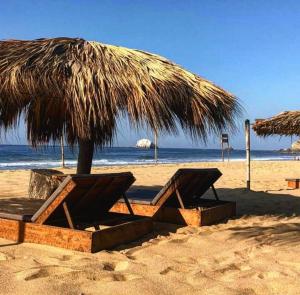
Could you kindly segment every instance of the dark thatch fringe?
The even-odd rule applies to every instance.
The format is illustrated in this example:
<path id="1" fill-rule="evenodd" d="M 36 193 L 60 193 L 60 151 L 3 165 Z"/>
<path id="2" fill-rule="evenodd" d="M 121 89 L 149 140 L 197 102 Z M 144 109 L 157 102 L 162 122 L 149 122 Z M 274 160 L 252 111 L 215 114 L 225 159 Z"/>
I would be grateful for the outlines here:
<path id="1" fill-rule="evenodd" d="M 253 126 L 253 130 L 255 131 L 257 135 L 262 136 L 279 135 L 284 136 L 288 136 L 295 135 L 300 136 L 300 111 L 286 111 L 267 119 L 261 120 L 257 120 Z"/>

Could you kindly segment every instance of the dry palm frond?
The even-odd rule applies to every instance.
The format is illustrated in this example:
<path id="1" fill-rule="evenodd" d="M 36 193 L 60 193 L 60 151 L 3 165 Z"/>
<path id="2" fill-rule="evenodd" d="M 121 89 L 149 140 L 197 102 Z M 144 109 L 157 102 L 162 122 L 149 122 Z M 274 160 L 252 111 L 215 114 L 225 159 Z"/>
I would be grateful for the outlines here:
<path id="1" fill-rule="evenodd" d="M 24 112 L 27 125 L 28 139 L 33 145 L 59 140 L 63 132 L 67 135 L 68 143 L 72 145 L 80 139 L 93 139 L 97 145 L 102 146 L 111 142 L 115 134 L 118 116 L 125 114 L 136 128 L 144 124 L 155 130 L 176 133 L 178 125 L 195 137 L 205 138 L 209 132 L 218 132 L 224 128 L 234 126 L 235 118 L 239 113 L 241 108 L 235 97 L 222 89 L 160 56 L 141 51 L 70 38 L 56 38 L 54 39 L 41 39 L 30 41 L 22 41 L 16 40 L 0 41 L 0 125 L 6 130 L 17 125 L 20 117 Z"/>
<path id="2" fill-rule="evenodd" d="M 300 136 L 300 111 L 286 111 L 267 119 L 261 120 L 257 120 L 253 126 L 253 130 L 255 131 L 257 135 L 261 136 L 278 135 L 285 136 L 296 135 Z"/>

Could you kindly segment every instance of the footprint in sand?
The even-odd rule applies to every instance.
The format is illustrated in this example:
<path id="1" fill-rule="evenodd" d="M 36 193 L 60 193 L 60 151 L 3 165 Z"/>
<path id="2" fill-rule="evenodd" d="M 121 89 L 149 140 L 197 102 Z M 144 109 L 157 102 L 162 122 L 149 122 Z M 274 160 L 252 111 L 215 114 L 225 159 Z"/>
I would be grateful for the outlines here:
<path id="1" fill-rule="evenodd" d="M 60 261 L 69 261 L 73 258 L 69 255 L 63 255 L 62 257 L 58 258 Z"/>
<path id="2" fill-rule="evenodd" d="M 103 270 L 110 271 L 122 271 L 126 270 L 129 266 L 129 262 L 125 260 L 114 264 L 114 263 L 107 262 L 103 264 Z"/>
<path id="3" fill-rule="evenodd" d="M 182 264 L 178 264 L 170 266 L 166 268 L 159 272 L 161 275 L 165 275 L 170 273 L 177 274 L 183 274 L 190 273 L 194 268 L 194 266 L 190 264 L 184 264 L 180 263 Z"/>
<path id="4" fill-rule="evenodd" d="M 211 272 L 214 274 L 214 277 L 217 276 L 223 281 L 226 282 L 231 282 L 235 280 L 237 275 L 240 275 L 241 267 L 237 264 L 232 263 L 222 268 L 214 270 L 214 271 Z"/>
<path id="5" fill-rule="evenodd" d="M 123 251 L 121 253 L 126 255 L 129 259 L 133 260 L 137 259 L 135 257 L 135 255 L 144 250 L 147 246 L 148 245 L 144 246 L 142 249 L 142 247 L 138 247 Z"/>
<path id="6" fill-rule="evenodd" d="M 256 295 L 256 292 L 251 288 L 246 288 L 244 289 L 239 289 L 237 294 L 248 295 Z"/>
<path id="7" fill-rule="evenodd" d="M 104 273 L 99 271 L 94 271 L 90 272 L 84 271 L 85 272 L 80 272 L 76 274 L 82 279 L 84 277 L 89 280 L 94 281 L 110 282 L 115 281 L 129 281 L 142 278 L 141 276 L 134 274 L 127 274 L 108 272 Z"/>
<path id="8" fill-rule="evenodd" d="M 136 260 L 137 258 L 132 255 L 128 254 L 125 254 L 128 259 L 132 260 Z"/>
<path id="9" fill-rule="evenodd" d="M 116 266 L 112 263 L 104 263 L 103 266 L 103 270 L 110 271 L 114 271 L 115 267 Z"/>
<path id="10" fill-rule="evenodd" d="M 193 265 L 197 265 L 198 263 L 197 259 L 192 257 L 179 257 L 173 261 L 177 262 L 175 263 L 180 263 Z M 199 260 L 202 261 L 203 261 L 203 259 Z"/>
<path id="11" fill-rule="evenodd" d="M 286 274 L 280 272 L 274 271 L 266 271 L 268 272 L 261 273 L 257 275 L 258 278 L 263 279 L 275 279 L 280 277 L 287 276 Z"/>
<path id="12" fill-rule="evenodd" d="M 142 278 L 141 276 L 133 274 L 114 274 L 113 276 L 113 280 L 116 281 L 129 281 Z"/>
<path id="13" fill-rule="evenodd" d="M 162 275 L 164 275 L 168 274 L 168 273 L 173 271 L 174 270 L 170 267 L 168 267 L 159 273 Z"/>
<path id="14" fill-rule="evenodd" d="M 38 279 L 46 277 L 53 275 L 58 275 L 72 271 L 74 271 L 72 269 L 67 267 L 53 266 L 45 266 L 43 267 L 36 267 L 24 270 L 17 273 L 17 279 L 22 280 L 28 281 L 36 279 Z"/>
<path id="15" fill-rule="evenodd" d="M 36 279 L 43 278 L 49 276 L 49 274 L 47 270 L 45 269 L 31 269 L 23 271 L 17 275 L 17 278 L 23 280 L 28 281 Z"/>
<path id="16" fill-rule="evenodd" d="M 189 238 L 188 236 L 188 238 L 176 239 L 172 239 L 168 241 L 169 243 L 182 244 L 188 242 Z"/>

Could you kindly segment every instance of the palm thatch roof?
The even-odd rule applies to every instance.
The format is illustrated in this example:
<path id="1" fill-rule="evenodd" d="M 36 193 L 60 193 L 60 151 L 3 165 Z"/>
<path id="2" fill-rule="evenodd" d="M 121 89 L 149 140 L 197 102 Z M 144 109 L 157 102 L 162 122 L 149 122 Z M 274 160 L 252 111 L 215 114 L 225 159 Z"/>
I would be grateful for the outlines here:
<path id="1" fill-rule="evenodd" d="M 34 145 L 60 140 L 62 133 L 66 134 L 68 143 L 72 145 L 80 139 L 92 139 L 100 146 L 111 142 L 115 135 L 118 118 L 123 115 L 128 116 L 130 123 L 135 127 L 145 125 L 155 130 L 176 133 L 178 125 L 195 137 L 205 138 L 209 132 L 218 132 L 226 127 L 233 127 L 235 118 L 239 113 L 241 108 L 235 96 L 164 58 L 150 53 L 73 38 L 56 38 L 28 41 L 12 40 L 0 41 L 0 128 L 7 130 L 18 125 L 21 113 L 25 116 L 28 140 Z"/>
<path id="2" fill-rule="evenodd" d="M 296 135 L 300 136 L 300 111 L 286 111 L 280 113 L 277 115 L 267 119 L 261 120 L 257 120 L 253 126 L 253 130 L 255 131 L 257 135 L 261 136 L 278 135 L 285 136 Z"/>

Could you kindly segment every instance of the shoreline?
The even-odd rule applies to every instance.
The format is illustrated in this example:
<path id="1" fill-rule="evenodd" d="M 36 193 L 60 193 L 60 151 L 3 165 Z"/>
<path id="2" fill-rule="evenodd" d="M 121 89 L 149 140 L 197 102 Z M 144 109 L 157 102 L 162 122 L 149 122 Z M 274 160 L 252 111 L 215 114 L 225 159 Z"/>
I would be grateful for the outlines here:
<path id="1" fill-rule="evenodd" d="M 225 160 L 213 161 L 205 161 L 207 160 L 199 161 L 189 161 L 167 162 L 163 162 L 151 163 L 153 162 L 145 163 L 135 163 L 113 164 L 93 165 L 93 169 L 98 169 L 112 167 L 116 168 L 133 167 L 150 167 L 159 165 L 164 166 L 183 165 L 187 165 L 191 164 L 191 165 L 207 163 L 210 164 L 216 164 L 216 165 L 224 163 L 242 163 L 246 162 L 246 159 L 230 159 L 229 161 Z M 5 164 L 0 162 L 0 167 L 0 171 L 16 171 L 20 170 L 43 169 L 61 169 L 61 166 L 53 165 L 44 165 L 44 162 L 35 162 L 31 162 L 27 165 L 22 166 L 20 165 L 17 169 L 16 167 L 8 168 L 17 162 L 11 163 L 5 163 L 7 166 L 1 166 Z M 300 160 L 294 159 L 251 159 L 251 163 L 256 162 L 299 162 Z M 65 169 L 76 169 L 76 160 L 74 164 L 68 166 L 68 161 L 65 161 Z"/>

